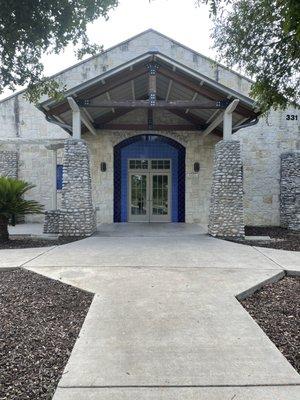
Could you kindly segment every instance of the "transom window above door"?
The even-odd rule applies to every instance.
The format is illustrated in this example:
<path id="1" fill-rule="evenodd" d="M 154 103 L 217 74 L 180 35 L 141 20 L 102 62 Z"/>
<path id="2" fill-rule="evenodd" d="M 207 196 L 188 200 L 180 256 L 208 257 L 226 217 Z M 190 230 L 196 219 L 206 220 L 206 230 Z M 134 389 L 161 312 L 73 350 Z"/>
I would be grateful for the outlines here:
<path id="1" fill-rule="evenodd" d="M 135 160 L 129 160 L 129 169 L 140 169 L 147 170 L 148 168 L 148 160 L 144 160 L 139 159 Z"/>
<path id="2" fill-rule="evenodd" d="M 171 160 L 167 159 L 151 159 L 147 160 L 141 159 L 130 159 L 129 162 L 128 167 L 129 165 L 129 170 L 170 170 L 171 168 Z"/>
<path id="3" fill-rule="evenodd" d="M 170 169 L 170 160 L 159 159 L 157 160 L 151 160 L 151 169 L 168 170 Z"/>

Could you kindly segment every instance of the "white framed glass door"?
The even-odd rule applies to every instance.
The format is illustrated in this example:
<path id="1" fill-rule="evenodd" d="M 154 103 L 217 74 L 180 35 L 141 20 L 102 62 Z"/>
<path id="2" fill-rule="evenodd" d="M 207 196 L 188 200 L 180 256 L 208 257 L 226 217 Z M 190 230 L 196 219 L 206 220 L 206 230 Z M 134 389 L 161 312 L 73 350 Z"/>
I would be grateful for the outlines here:
<path id="1" fill-rule="evenodd" d="M 129 222 L 149 222 L 149 182 L 148 173 L 130 173 L 129 176 L 129 211 Z"/>
<path id="2" fill-rule="evenodd" d="M 170 222 L 170 199 L 171 195 L 170 186 L 170 173 L 150 173 L 150 222 Z"/>
<path id="3" fill-rule="evenodd" d="M 154 159 L 142 160 L 129 160 L 128 165 L 128 222 L 171 222 L 171 160 Z"/>

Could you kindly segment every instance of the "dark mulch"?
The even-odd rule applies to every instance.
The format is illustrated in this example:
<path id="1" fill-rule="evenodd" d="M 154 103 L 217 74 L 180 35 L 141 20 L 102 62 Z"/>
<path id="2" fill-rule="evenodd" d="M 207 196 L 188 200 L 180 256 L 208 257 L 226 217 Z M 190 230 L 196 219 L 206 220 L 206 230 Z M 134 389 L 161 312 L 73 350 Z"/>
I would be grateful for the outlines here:
<path id="1" fill-rule="evenodd" d="M 47 239 L 42 239 L 31 237 L 27 237 L 23 236 L 25 237 L 12 238 L 8 241 L 3 243 L 0 242 L 0 250 L 3 249 L 14 249 L 23 248 L 46 247 L 50 246 L 49 247 L 57 245 L 60 245 L 76 241 L 82 239 L 82 238 L 75 237 L 77 238 L 67 238 L 51 239 L 45 240 Z"/>
<path id="2" fill-rule="evenodd" d="M 282 353 L 300 374 L 300 277 L 286 277 L 275 283 L 265 285 L 262 289 L 240 302 L 250 314 Z"/>
<path id="3" fill-rule="evenodd" d="M 93 297 L 93 295 L 57 281 L 52 280 L 37 274 L 19 269 L 0 272 L 0 399 L 10 400 L 41 399 L 51 399 L 73 347 Z"/>
<path id="4" fill-rule="evenodd" d="M 265 247 L 279 249 L 295 251 L 300 251 L 300 233 L 283 228 L 279 227 L 256 227 L 249 226 L 245 227 L 245 236 L 268 236 L 273 240 L 269 241 L 252 241 L 240 239 L 235 239 L 231 238 L 225 240 L 228 240 L 252 246 Z"/>

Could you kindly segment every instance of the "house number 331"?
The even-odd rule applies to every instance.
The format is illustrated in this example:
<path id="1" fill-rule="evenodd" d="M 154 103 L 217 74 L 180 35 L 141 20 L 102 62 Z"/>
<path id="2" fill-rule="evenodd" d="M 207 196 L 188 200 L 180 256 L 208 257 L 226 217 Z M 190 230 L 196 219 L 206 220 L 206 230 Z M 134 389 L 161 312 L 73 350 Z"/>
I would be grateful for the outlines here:
<path id="1" fill-rule="evenodd" d="M 298 120 L 298 115 L 291 114 L 287 114 L 286 116 L 286 120 L 292 120 L 290 121 L 297 120 Z"/>

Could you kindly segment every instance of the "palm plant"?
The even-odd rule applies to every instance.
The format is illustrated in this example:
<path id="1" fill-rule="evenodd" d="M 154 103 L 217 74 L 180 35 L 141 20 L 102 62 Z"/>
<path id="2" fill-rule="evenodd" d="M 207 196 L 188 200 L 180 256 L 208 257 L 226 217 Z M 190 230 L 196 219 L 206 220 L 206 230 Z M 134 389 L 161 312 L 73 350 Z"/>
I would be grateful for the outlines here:
<path id="1" fill-rule="evenodd" d="M 8 227 L 9 220 L 11 220 L 13 226 L 16 216 L 20 215 L 31 214 L 35 214 L 42 213 L 44 207 L 39 203 L 33 200 L 24 200 L 23 195 L 35 186 L 24 181 L 16 179 L 4 177 L 0 177 L 0 242 L 4 242 L 9 240 Z"/>

